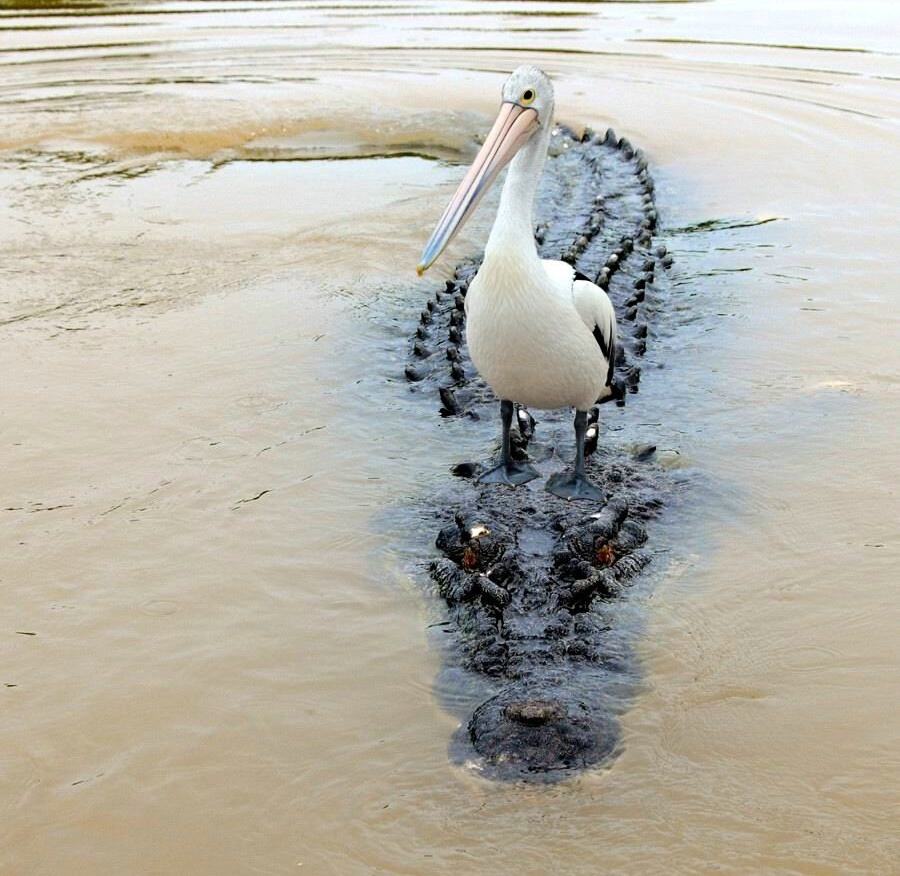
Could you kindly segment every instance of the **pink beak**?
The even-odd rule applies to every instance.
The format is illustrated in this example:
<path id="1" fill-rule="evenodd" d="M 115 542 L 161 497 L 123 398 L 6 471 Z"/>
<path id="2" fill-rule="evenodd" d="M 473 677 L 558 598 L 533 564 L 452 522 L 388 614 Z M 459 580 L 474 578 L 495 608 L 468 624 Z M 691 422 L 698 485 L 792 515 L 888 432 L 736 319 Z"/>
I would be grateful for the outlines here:
<path id="1" fill-rule="evenodd" d="M 416 272 L 421 276 L 437 259 L 474 210 L 482 197 L 500 172 L 538 128 L 538 114 L 535 109 L 513 102 L 505 101 L 488 136 L 440 219 L 423 252 Z"/>

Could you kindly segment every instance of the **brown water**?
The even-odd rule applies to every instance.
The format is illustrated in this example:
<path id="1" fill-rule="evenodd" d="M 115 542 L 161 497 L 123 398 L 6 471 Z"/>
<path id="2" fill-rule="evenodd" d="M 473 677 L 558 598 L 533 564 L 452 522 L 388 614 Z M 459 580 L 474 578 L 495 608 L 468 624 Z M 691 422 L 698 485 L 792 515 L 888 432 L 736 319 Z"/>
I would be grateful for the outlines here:
<path id="1" fill-rule="evenodd" d="M 20 874 L 437 874 L 900 873 L 898 702 L 898 335 L 896 261 L 900 6 L 896 3 L 721 0 L 705 3 L 101 2 L 0 4 L 0 585 L 0 873 Z M 661 325 L 650 358 L 666 368 L 644 380 L 635 404 L 694 485 L 657 534 L 673 558 L 633 605 L 642 623 L 643 688 L 624 717 L 625 753 L 611 765 L 550 789 L 494 785 L 447 761 L 454 722 L 431 690 L 439 663 L 426 627 L 442 615 L 407 572 L 411 539 L 384 526 L 384 511 L 443 478 L 465 434 L 404 422 L 397 336 L 438 275 L 416 281 L 413 271 L 423 240 L 495 108 L 502 72 L 527 59 L 555 76 L 560 119 L 625 133 L 649 153 L 683 300 Z M 475 249 L 492 217 L 484 210 L 443 263 Z"/>

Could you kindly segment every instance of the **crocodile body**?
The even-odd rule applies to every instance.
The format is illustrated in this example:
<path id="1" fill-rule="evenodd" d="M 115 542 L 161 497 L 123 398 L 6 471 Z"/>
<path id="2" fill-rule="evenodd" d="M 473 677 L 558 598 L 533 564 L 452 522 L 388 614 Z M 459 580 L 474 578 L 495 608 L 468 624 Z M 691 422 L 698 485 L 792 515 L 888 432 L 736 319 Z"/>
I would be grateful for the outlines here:
<path id="1" fill-rule="evenodd" d="M 454 757 L 495 778 L 552 781 L 610 758 L 619 748 L 618 714 L 634 681 L 634 661 L 616 629 L 614 606 L 652 558 L 647 526 L 665 504 L 667 481 L 650 445 L 619 447 L 603 427 L 605 405 L 592 432 L 588 474 L 606 492 L 606 503 L 566 502 L 544 491 L 542 479 L 515 490 L 475 482 L 481 463 L 459 460 L 441 493 L 424 501 L 420 513 L 435 522 L 437 555 L 427 566 L 428 579 L 446 605 L 449 617 L 443 628 L 447 664 L 440 685 L 465 714 L 452 748 Z M 667 297 L 671 257 L 655 240 L 657 221 L 654 184 L 642 152 L 609 130 L 604 137 L 556 129 L 537 201 L 536 239 L 541 257 L 563 259 L 607 290 L 617 312 L 620 331 L 612 401 L 621 407 L 640 387 L 642 358 L 652 337 L 652 323 Z M 465 345 L 465 295 L 479 261 L 460 263 L 452 279 L 427 302 L 409 344 L 405 375 L 411 390 L 444 418 L 461 417 L 485 435 L 485 461 L 497 428 L 497 400 L 472 367 Z M 555 449 L 571 454 L 571 411 L 539 412 L 540 420 L 518 407 L 513 452 L 532 461 L 544 476 L 564 466 Z"/>

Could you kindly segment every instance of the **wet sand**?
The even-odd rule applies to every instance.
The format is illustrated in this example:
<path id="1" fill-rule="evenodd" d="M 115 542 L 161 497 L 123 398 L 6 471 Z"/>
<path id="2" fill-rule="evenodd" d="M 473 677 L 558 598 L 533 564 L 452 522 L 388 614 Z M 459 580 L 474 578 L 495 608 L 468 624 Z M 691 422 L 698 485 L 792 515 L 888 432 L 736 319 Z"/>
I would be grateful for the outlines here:
<path id="1" fill-rule="evenodd" d="M 0 872 L 24 873 L 315 873 L 693 873 L 893 873 L 899 854 L 892 809 L 900 771 L 896 729 L 897 377 L 894 241 L 897 224 L 897 12 L 891 3 L 837 4 L 782 3 L 764 14 L 750 1 L 708 3 L 361 6 L 318 9 L 297 4 L 120 5 L 2 11 L 0 100 L 7 123 L 0 137 L 0 415 L 0 582 L 1 776 Z M 541 63 L 556 79 L 561 120 L 616 129 L 643 146 L 654 165 L 664 238 L 676 256 L 684 299 L 649 351 L 660 372 L 641 381 L 640 408 L 691 485 L 662 528 L 670 559 L 652 586 L 635 595 L 644 686 L 623 719 L 624 753 L 609 767 L 547 790 L 494 785 L 449 762 L 446 746 L 457 725 L 431 690 L 439 662 L 426 627 L 443 616 L 408 571 L 427 533 L 386 530 L 384 509 L 415 497 L 475 451 L 458 430 L 403 419 L 402 328 L 431 284 L 412 273 L 423 240 L 493 112 L 502 72 L 524 59 Z M 445 268 L 477 247 L 491 218 L 483 213 L 451 251 Z"/>

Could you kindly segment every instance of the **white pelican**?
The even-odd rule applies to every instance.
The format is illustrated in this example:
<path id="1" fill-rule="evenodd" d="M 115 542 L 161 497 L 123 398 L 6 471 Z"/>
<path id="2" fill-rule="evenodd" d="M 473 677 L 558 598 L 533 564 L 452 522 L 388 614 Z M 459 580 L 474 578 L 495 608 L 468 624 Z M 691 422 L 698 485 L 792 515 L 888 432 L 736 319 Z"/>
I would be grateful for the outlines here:
<path id="1" fill-rule="evenodd" d="M 509 433 L 515 402 L 539 409 L 575 408 L 576 455 L 574 469 L 549 477 L 545 488 L 565 499 L 602 499 L 603 493 L 584 474 L 584 447 L 588 408 L 609 394 L 615 354 L 616 322 L 613 307 L 605 292 L 588 280 L 577 279 L 574 268 L 565 262 L 539 259 L 534 242 L 533 200 L 546 157 L 553 122 L 554 96 L 551 80 L 537 67 L 522 66 L 515 70 L 503 85 L 501 109 L 488 137 L 443 214 L 425 248 L 417 269 L 419 276 L 432 265 L 469 216 L 501 170 L 511 162 L 480 269 L 469 285 L 465 306 L 467 342 L 472 361 L 500 400 L 503 431 L 501 462 L 481 476 L 480 482 L 521 485 L 538 476 L 536 469 L 511 458 Z"/>

